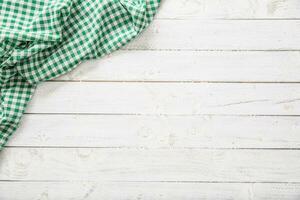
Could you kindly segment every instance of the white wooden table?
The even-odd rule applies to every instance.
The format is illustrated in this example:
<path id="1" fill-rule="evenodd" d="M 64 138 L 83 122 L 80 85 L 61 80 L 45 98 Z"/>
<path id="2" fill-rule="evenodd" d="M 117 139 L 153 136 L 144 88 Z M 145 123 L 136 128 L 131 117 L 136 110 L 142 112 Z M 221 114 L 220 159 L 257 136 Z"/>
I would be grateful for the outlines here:
<path id="1" fill-rule="evenodd" d="M 155 21 L 141 36 L 122 50 L 104 58 L 84 63 L 73 72 L 56 80 L 44 83 L 39 87 L 19 129 L 0 156 L 0 200 L 91 200 L 108 199 L 177 200 L 181 199 L 230 200 L 300 200 L 300 0 L 164 0 Z"/>

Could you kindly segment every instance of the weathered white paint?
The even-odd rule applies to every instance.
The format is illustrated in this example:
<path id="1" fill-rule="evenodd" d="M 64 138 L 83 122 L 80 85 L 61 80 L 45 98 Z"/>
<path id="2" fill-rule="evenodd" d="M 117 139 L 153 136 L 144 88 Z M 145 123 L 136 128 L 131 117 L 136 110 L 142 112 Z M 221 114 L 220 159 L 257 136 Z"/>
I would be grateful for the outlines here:
<path id="1" fill-rule="evenodd" d="M 0 200 L 24 200 L 41 199 L 45 200 L 120 199 L 149 199 L 266 200 L 298 200 L 300 196 L 300 188 L 299 115 L 299 98 L 300 84 L 282 84 L 278 82 L 300 82 L 299 48 L 300 44 L 299 0 L 164 0 L 161 9 L 154 22 L 142 36 L 119 52 L 102 60 L 92 61 L 81 65 L 79 69 L 59 79 L 67 81 L 95 81 L 95 83 L 46 83 L 39 88 L 28 111 L 38 113 L 26 115 L 21 128 L 9 143 L 10 147 L 0 153 Z M 218 84 L 190 83 L 183 83 L 181 81 L 218 82 Z M 138 83 L 143 81 L 178 82 L 176 83 Z M 124 182 L 110 182 L 105 180 L 121 180 Z M 114 115 L 99 115 L 99 113 L 109 113 Z M 274 115 L 272 116 L 250 116 L 252 115 Z M 120 115 L 118 114 L 137 114 L 141 115 Z M 237 82 L 235 85 L 224 82 Z M 96 115 L 87 115 L 83 113 L 93 113 Z M 137 81 L 132 84 L 125 81 Z M 249 84 L 239 82 L 255 82 Z M 272 82 L 266 84 L 256 82 Z"/>
<path id="2" fill-rule="evenodd" d="M 23 124 L 8 144 L 10 146 L 40 146 L 63 147 L 132 147 L 161 148 L 159 147 L 188 148 L 300 148 L 300 117 L 260 116 L 155 116 L 97 115 L 31 115 L 29 114 L 24 117 Z"/>
<path id="3" fill-rule="evenodd" d="M 145 114 L 231 114 L 248 114 L 253 115 L 257 114 L 270 115 L 300 115 L 300 84 L 258 84 L 246 83 L 242 84 L 230 83 L 163 83 L 137 83 L 107 82 L 48 82 L 40 85 L 33 100 L 30 105 L 27 111 L 29 113 L 84 113 Z"/>
<path id="4" fill-rule="evenodd" d="M 216 52 L 206 51 L 119 51 L 111 55 L 107 56 L 102 59 L 88 61 L 83 63 L 70 73 L 57 79 L 59 80 L 96 81 L 222 81 L 261 82 L 300 82 L 300 52 L 274 51 L 255 52 L 251 51 L 220 51 Z"/>
<path id="5" fill-rule="evenodd" d="M 173 19 L 271 19 L 300 18 L 300 2 L 297 0 L 166 0 L 162 2 L 161 9 L 156 18 Z"/>
<path id="6" fill-rule="evenodd" d="M 300 30 L 300 20 L 156 20 L 150 25 L 148 29 L 135 40 L 126 46 L 125 49 L 146 49 L 183 50 L 300 50 L 300 40 L 299 34 Z"/>
<path id="7" fill-rule="evenodd" d="M 21 180 L 78 181 L 190 181 L 225 182 L 299 182 L 300 178 L 300 151 L 288 150 L 217 150 L 195 149 L 175 149 L 171 148 L 163 149 L 152 148 L 147 149 L 141 148 L 132 149 L 124 148 L 49 148 L 5 148 L 3 154 L 0 154 L 1 163 L 0 168 L 0 180 Z"/>
<path id="8" fill-rule="evenodd" d="M 246 183 L 182 183 L 130 182 L 82 182 L 11 182 L 0 182 L 0 199 L 11 200 L 28 200 L 39 199 L 56 200 L 60 199 L 67 200 L 81 200 L 85 199 L 92 200 L 106 199 L 113 200 L 125 199 L 136 200 L 138 199 L 143 200 L 170 200 L 180 200 L 184 199 L 195 200 L 203 199 L 208 200 L 222 200 L 227 199 L 250 200 L 295 200 L 299 199 L 300 184 L 282 184 L 254 183 L 250 184 Z M 3 192 L 4 191 L 13 191 L 13 193 Z"/>

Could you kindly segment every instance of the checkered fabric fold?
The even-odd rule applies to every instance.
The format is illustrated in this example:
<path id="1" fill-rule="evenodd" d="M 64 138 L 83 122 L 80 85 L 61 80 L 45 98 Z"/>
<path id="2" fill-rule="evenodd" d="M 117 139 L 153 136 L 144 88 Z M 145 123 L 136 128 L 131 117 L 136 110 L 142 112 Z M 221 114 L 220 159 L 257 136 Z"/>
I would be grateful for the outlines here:
<path id="1" fill-rule="evenodd" d="M 33 94 L 37 84 L 43 81 L 52 79 L 70 71 L 83 61 L 101 57 L 125 45 L 139 34 L 142 30 L 148 26 L 157 10 L 161 0 L 0 0 L 0 7 L 0 122 L 0 151 L 17 128 L 27 105 Z"/>

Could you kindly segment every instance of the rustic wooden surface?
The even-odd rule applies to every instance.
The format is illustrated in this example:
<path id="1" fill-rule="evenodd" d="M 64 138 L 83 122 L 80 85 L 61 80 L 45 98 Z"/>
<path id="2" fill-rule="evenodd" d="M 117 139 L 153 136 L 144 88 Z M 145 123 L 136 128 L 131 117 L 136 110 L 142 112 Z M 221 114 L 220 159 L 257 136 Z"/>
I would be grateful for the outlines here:
<path id="1" fill-rule="evenodd" d="M 300 200 L 300 0 L 164 0 L 160 10 L 153 23 L 141 36 L 121 50 L 102 59 L 85 62 L 73 71 L 55 80 L 41 84 L 28 108 L 20 128 L 0 154 L 0 200 L 7 200 L 95 200 L 104 199 L 177 200 L 181 199 L 214 200 Z"/>

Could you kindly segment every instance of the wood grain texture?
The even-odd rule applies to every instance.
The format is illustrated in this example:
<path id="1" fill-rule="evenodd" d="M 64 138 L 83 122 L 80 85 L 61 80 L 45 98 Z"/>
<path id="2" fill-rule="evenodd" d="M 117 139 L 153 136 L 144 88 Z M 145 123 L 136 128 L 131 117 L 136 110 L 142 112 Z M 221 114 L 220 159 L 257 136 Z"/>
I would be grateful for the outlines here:
<path id="1" fill-rule="evenodd" d="M 99 60 L 94 60 L 84 63 L 71 73 L 51 82 L 44 83 L 39 87 L 18 131 L 0 154 L 0 200 L 30 200 L 34 199 L 49 200 L 93 200 L 104 199 L 177 200 L 181 199 L 204 200 L 300 200 L 300 125 L 300 58 L 300 0 L 164 0 L 152 25 L 139 37 L 120 51 Z"/>
<path id="2" fill-rule="evenodd" d="M 261 82 L 300 82 L 300 52 L 277 51 L 273 52 L 262 52 L 240 51 L 230 52 L 222 51 L 218 52 L 204 51 L 119 51 L 102 59 L 88 61 L 80 65 L 73 71 L 57 79 L 59 80 L 70 81 L 179 81 L 210 81 Z"/>
<path id="3" fill-rule="evenodd" d="M 157 16 L 157 18 L 170 19 L 279 19 L 296 18 L 300 18 L 300 2 L 297 0 L 242 0 L 220 0 L 216 1 L 210 0 L 166 0 L 162 2 L 160 11 Z"/>
<path id="4" fill-rule="evenodd" d="M 170 199 L 175 200 L 180 200 L 184 199 L 195 200 L 201 199 L 210 200 L 221 200 L 228 199 L 251 200 L 295 200 L 299 199 L 299 192 L 300 188 L 299 184 L 266 184 L 254 183 L 250 184 L 244 183 L 158 183 L 136 182 L 0 182 L 0 198 L 7 200 L 25 200 L 40 199 L 55 200 L 59 199 L 70 200 L 80 200 L 84 199 L 95 200 L 104 199 L 117 200 L 121 199 L 144 200 L 166 200 Z M 14 191 L 13 195 L 2 191 Z M 121 191 L 122 198 L 120 198 L 120 194 L 115 191 Z"/>
<path id="5" fill-rule="evenodd" d="M 108 148 L 110 149 L 96 148 L 83 148 L 85 149 L 71 148 L 6 148 L 3 154 L 0 154 L 1 163 L 0 168 L 0 180 L 8 180 L 69 181 L 180 181 L 234 182 L 299 182 L 300 178 L 300 151 L 288 150 L 214 150 L 192 149 L 146 149 L 142 148 L 132 149 Z"/>
<path id="6" fill-rule="evenodd" d="M 213 115 L 203 116 L 165 116 L 99 115 L 29 115 L 25 115 L 20 128 L 8 144 L 8 146 L 69 147 L 109 147 L 132 148 L 140 147 L 151 148 L 247 148 L 300 148 L 300 117 L 260 116 L 217 116 Z"/>
<path id="7" fill-rule="evenodd" d="M 299 32 L 300 32 L 300 20 L 156 20 L 150 25 L 148 29 L 135 40 L 126 46 L 125 49 L 129 49 L 176 50 L 299 50 L 300 42 Z"/>
<path id="8" fill-rule="evenodd" d="M 163 83 L 134 83 L 104 82 L 100 83 L 94 82 L 49 82 L 41 84 L 36 93 L 35 97 L 31 103 L 27 111 L 29 113 L 102 113 L 125 114 L 186 114 L 190 115 L 203 114 L 228 114 L 267 115 L 300 115 L 300 84 L 256 84 L 248 83 L 240 84 L 228 83 L 224 84 L 208 83 L 173 83 L 169 84 Z"/>

